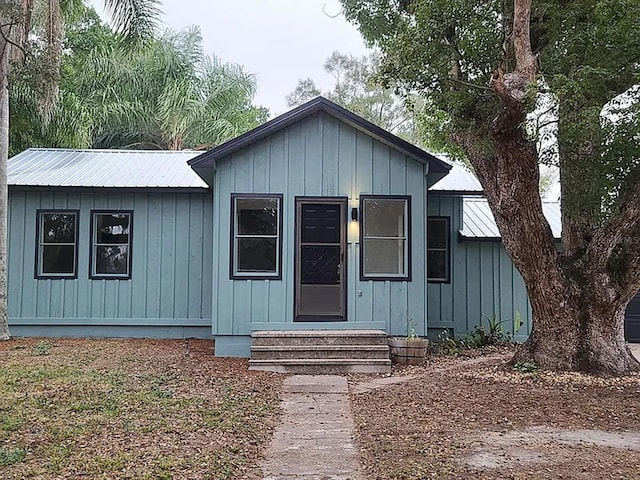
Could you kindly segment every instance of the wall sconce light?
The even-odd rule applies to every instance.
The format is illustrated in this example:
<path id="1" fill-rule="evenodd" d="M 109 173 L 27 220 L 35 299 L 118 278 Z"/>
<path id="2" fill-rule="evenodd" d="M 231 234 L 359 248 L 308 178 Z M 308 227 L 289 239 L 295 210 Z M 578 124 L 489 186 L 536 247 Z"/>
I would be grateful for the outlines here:
<path id="1" fill-rule="evenodd" d="M 353 221 L 357 221 L 358 219 L 358 211 L 357 207 L 352 207 L 351 212 L 351 220 Z"/>

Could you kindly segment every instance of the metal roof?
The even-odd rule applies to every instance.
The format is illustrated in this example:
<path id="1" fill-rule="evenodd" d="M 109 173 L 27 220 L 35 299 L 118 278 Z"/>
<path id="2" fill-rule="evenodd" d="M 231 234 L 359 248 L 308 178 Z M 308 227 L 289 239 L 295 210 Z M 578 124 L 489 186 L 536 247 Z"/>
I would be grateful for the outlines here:
<path id="1" fill-rule="evenodd" d="M 467 166 L 457 162 L 453 162 L 452 167 L 447 175 L 429 188 L 429 191 L 434 191 L 440 193 L 444 193 L 448 192 L 460 194 L 482 194 L 483 190 L 479 181 Z"/>
<path id="2" fill-rule="evenodd" d="M 32 148 L 22 152 L 8 160 L 8 184 L 12 186 L 68 187 L 162 188 L 189 188 L 208 189 L 208 185 L 189 167 L 187 161 L 202 153 L 197 151 L 125 150 L 87 150 Z"/>
<path id="3" fill-rule="evenodd" d="M 195 168 L 216 168 L 216 161 L 252 144 L 289 126 L 309 116 L 321 111 L 348 124 L 358 130 L 405 154 L 423 164 L 429 164 L 429 173 L 447 173 L 451 166 L 438 158 L 346 109 L 323 97 L 319 96 L 306 103 L 204 153 L 188 162 Z"/>
<path id="4" fill-rule="evenodd" d="M 463 229 L 459 232 L 462 237 L 466 239 L 499 239 L 501 236 L 488 203 L 486 199 L 480 198 L 463 198 Z M 542 202 L 543 212 L 551 228 L 554 238 L 560 239 L 561 235 L 561 221 L 560 204 L 555 202 Z"/>

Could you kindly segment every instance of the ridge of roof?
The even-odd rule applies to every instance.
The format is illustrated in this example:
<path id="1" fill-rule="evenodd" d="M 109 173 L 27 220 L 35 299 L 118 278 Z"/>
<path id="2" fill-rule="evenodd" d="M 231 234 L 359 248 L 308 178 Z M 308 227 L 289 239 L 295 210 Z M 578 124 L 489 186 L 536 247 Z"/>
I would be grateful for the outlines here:
<path id="1" fill-rule="evenodd" d="M 190 149 L 176 150 L 144 149 L 146 150 L 130 149 L 105 149 L 69 148 L 47 147 L 31 147 L 12 157 L 12 159 L 25 152 L 31 151 L 54 152 L 71 152 L 75 153 L 79 152 L 96 153 L 107 153 L 112 154 L 116 153 L 137 154 L 155 154 L 153 155 L 162 154 L 175 155 L 184 154 L 182 155 L 193 154 L 197 155 L 203 152 L 200 150 L 192 150 Z"/>
<path id="2" fill-rule="evenodd" d="M 404 153 L 420 163 L 430 165 L 430 173 L 447 173 L 452 167 L 442 160 L 356 114 L 323 97 L 319 96 L 269 121 L 190 160 L 189 165 L 195 168 L 216 168 L 216 161 L 283 129 L 294 123 L 315 113 L 322 111 L 350 125 L 360 131 L 364 131 L 374 138 Z"/>

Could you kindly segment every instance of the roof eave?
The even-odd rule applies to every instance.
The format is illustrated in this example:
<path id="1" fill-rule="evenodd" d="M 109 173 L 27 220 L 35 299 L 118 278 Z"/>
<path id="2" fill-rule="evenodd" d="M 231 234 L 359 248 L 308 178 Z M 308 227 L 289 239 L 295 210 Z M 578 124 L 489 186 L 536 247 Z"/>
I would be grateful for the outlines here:
<path id="1" fill-rule="evenodd" d="M 323 97 L 318 97 L 253 129 L 188 161 L 189 165 L 196 168 L 216 168 L 216 160 L 229 155 L 240 149 L 250 145 L 300 120 L 317 112 L 322 111 L 348 124 L 358 130 L 363 131 L 378 140 L 400 151 L 422 164 L 429 164 L 429 173 L 448 173 L 452 166 L 447 163 L 361 117 L 351 112 Z"/>
<path id="2" fill-rule="evenodd" d="M 439 190 L 429 189 L 428 192 L 429 195 L 438 194 L 449 195 L 462 196 L 466 196 L 483 197 L 483 191 L 471 190 L 454 190 L 450 189 L 444 190 Z"/>

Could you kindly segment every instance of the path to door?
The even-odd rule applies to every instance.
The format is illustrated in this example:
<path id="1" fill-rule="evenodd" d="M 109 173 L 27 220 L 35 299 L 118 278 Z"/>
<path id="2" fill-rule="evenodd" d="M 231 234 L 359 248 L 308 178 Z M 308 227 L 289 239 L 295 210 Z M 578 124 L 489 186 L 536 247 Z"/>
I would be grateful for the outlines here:
<path id="1" fill-rule="evenodd" d="M 327 375 L 299 375 L 286 378 L 284 385 L 284 396 L 282 402 L 283 416 L 281 424 L 275 431 L 272 442 L 261 465 L 265 480 L 362 480 L 358 468 L 358 451 L 353 442 L 353 422 L 348 395 L 348 386 L 346 377 Z"/>

